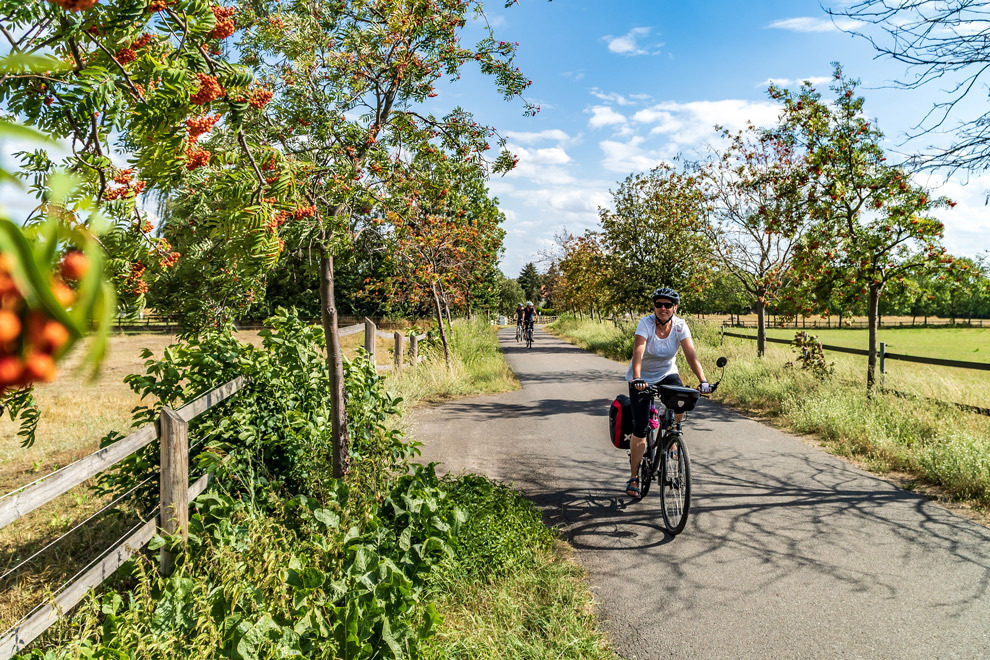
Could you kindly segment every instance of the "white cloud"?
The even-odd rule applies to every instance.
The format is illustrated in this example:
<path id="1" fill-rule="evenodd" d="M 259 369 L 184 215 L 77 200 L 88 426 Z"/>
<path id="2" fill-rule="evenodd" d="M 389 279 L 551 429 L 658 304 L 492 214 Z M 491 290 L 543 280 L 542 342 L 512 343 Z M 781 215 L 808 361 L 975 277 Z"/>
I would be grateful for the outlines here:
<path id="1" fill-rule="evenodd" d="M 774 21 L 766 28 L 779 29 L 805 33 L 812 32 L 824 32 L 844 30 L 852 30 L 865 24 L 861 21 L 847 18 L 839 18 L 833 19 L 822 17 L 795 17 Z"/>
<path id="2" fill-rule="evenodd" d="M 987 242 L 987 237 L 990 233 L 990 219 L 985 201 L 990 185 L 990 174 L 971 175 L 968 181 L 947 180 L 937 175 L 931 175 L 926 179 L 916 176 L 916 182 L 928 188 L 935 194 L 947 196 L 957 204 L 954 208 L 941 209 L 934 213 L 945 225 L 945 234 L 944 243 L 949 252 L 957 256 L 974 257 L 990 248 Z"/>
<path id="3" fill-rule="evenodd" d="M 635 101 L 625 97 L 615 92 L 608 93 L 602 92 L 599 88 L 595 87 L 590 90 L 590 93 L 594 96 L 602 100 L 615 103 L 621 106 L 631 105 L 635 104 Z"/>
<path id="4" fill-rule="evenodd" d="M 570 136 L 562 130 L 558 129 L 549 129 L 536 132 L 506 131 L 505 136 L 515 142 L 525 144 L 531 144 L 544 141 L 554 141 L 561 144 L 569 143 L 571 140 Z"/>
<path id="5" fill-rule="evenodd" d="M 607 35 L 601 38 L 608 44 L 609 51 L 618 54 L 627 56 L 640 55 L 659 54 L 660 48 L 663 44 L 657 44 L 649 48 L 640 45 L 639 40 L 646 37 L 651 33 L 651 28 L 647 27 L 637 27 L 630 30 L 627 34 L 618 37 L 611 35 Z"/>
<path id="6" fill-rule="evenodd" d="M 716 136 L 712 127 L 719 125 L 733 131 L 743 129 L 750 122 L 757 126 L 766 126 L 776 122 L 780 109 L 775 103 L 728 99 L 717 101 L 699 101 L 686 103 L 664 102 L 638 112 L 633 115 L 632 120 L 645 124 L 655 124 L 651 130 L 651 135 L 666 135 L 672 145 L 699 145 Z"/>
<path id="7" fill-rule="evenodd" d="M 575 179 L 562 166 L 573 161 L 562 147 L 553 147 L 534 149 L 529 149 L 513 144 L 508 144 L 507 148 L 518 157 L 517 166 L 510 172 L 506 174 L 506 178 L 515 179 L 524 179 L 540 185 L 555 185 L 572 183 Z"/>
<path id="8" fill-rule="evenodd" d="M 580 71 L 576 72 L 564 72 L 559 75 L 568 78 L 572 78 L 576 81 L 581 80 L 585 75 L 584 71 Z"/>
<path id="9" fill-rule="evenodd" d="M 595 128 L 599 128 L 607 125 L 622 124 L 626 123 L 626 117 L 608 106 L 594 106 L 590 108 L 592 116 L 589 121 L 589 125 Z"/>
<path id="10" fill-rule="evenodd" d="M 762 82 L 756 84 L 755 86 L 761 88 L 766 88 L 773 84 L 782 87 L 800 86 L 803 82 L 808 82 L 814 85 L 818 85 L 830 82 L 833 78 L 830 76 L 811 76 L 813 77 L 797 78 L 793 79 L 787 78 L 769 78 Z"/>
<path id="11" fill-rule="evenodd" d="M 604 154 L 602 165 L 607 170 L 624 174 L 649 170 L 667 161 L 659 150 L 655 151 L 644 150 L 641 146 L 645 140 L 642 136 L 636 136 L 626 142 L 622 142 L 614 140 L 602 140 L 599 145 Z"/>

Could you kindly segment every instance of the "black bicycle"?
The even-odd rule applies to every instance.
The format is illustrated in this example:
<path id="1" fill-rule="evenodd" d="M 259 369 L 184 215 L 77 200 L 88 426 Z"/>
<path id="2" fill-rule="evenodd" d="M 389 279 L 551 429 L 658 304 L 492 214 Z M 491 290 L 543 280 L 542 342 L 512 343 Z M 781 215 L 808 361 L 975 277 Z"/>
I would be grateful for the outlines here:
<path id="1" fill-rule="evenodd" d="M 673 535 L 680 533 L 686 525 L 690 505 L 691 485 L 689 453 L 684 442 L 683 433 L 676 424 L 675 415 L 692 410 L 702 395 L 697 389 L 666 385 L 651 385 L 645 390 L 651 395 L 649 423 L 646 436 L 647 448 L 639 467 L 640 498 L 646 497 L 654 476 L 660 485 L 661 513 L 668 531 Z M 715 364 L 722 370 L 727 363 L 726 357 L 720 357 Z M 662 414 L 653 404 L 658 397 L 663 407 Z M 716 391 L 722 377 L 711 385 L 711 392 Z M 659 431 L 661 441 L 656 440 Z"/>
<path id="2" fill-rule="evenodd" d="M 534 322 L 528 322 L 524 331 L 526 344 L 526 348 L 531 348 L 533 343 L 533 336 Z"/>

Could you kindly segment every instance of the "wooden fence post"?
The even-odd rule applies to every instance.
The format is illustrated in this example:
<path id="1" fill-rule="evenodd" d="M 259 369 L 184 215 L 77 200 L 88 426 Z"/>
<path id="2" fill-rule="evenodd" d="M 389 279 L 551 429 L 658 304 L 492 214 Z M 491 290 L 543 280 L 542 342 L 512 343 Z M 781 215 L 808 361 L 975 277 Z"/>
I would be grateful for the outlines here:
<path id="1" fill-rule="evenodd" d="M 418 362 L 418 345 L 419 337 L 414 334 L 410 338 L 410 364 L 415 366 Z"/>
<path id="2" fill-rule="evenodd" d="M 394 360 L 397 368 L 402 368 L 403 364 L 403 346 L 404 336 L 398 331 L 394 331 Z"/>
<path id="3" fill-rule="evenodd" d="M 375 359 L 376 349 L 376 326 L 374 322 L 367 318 L 365 318 L 365 348 L 369 353 L 373 363 L 377 364 Z"/>
<path id="4" fill-rule="evenodd" d="M 162 407 L 159 426 L 160 434 L 161 468 L 160 487 L 161 491 L 160 526 L 163 533 L 172 535 L 179 533 L 185 542 L 188 538 L 188 424 L 174 411 L 167 407 Z M 160 558 L 160 572 L 167 577 L 174 570 L 174 555 L 163 547 Z"/>
<path id="5" fill-rule="evenodd" d="M 885 368 L 885 360 L 886 346 L 885 342 L 879 342 L 878 357 L 880 377 L 879 379 L 880 385 L 882 388 L 884 384 Z"/>

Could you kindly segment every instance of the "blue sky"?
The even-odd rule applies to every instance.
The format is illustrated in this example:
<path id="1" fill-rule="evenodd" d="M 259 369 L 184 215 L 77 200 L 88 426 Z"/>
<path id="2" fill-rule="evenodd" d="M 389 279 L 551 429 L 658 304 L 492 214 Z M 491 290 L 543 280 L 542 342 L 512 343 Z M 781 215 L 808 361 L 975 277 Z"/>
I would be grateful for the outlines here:
<path id="1" fill-rule="evenodd" d="M 520 104 L 504 102 L 488 81 L 469 73 L 458 83 L 440 91 L 437 108 L 460 104 L 497 128 L 520 158 L 518 169 L 490 182 L 506 216 L 506 251 L 501 264 L 506 276 L 515 277 L 526 262 L 536 260 L 561 229 L 577 234 L 597 224 L 597 207 L 609 205 L 610 191 L 630 173 L 643 171 L 680 153 L 700 153 L 714 136 L 713 124 L 739 129 L 748 121 L 764 125 L 774 121 L 778 110 L 765 93 L 770 80 L 794 86 L 811 78 L 827 96 L 832 61 L 840 61 L 849 76 L 862 79 L 867 112 L 887 135 L 891 152 L 920 150 L 932 141 L 929 137 L 905 144 L 905 133 L 920 121 L 938 95 L 939 87 L 908 91 L 891 88 L 891 82 L 905 77 L 902 65 L 877 59 L 869 43 L 838 30 L 817 2 L 803 0 L 744 2 L 719 0 L 689 2 L 664 0 L 526 0 L 505 10 L 499 0 L 491 0 L 488 17 L 500 40 L 520 42 L 517 63 L 533 82 L 527 97 L 542 107 L 537 117 L 522 117 Z M 990 214 L 983 200 L 990 187 L 990 175 L 976 174 L 947 181 L 936 175 L 920 175 L 919 181 L 958 201 L 957 207 L 940 215 L 946 225 L 946 245 L 953 254 L 971 256 L 990 248 Z"/>

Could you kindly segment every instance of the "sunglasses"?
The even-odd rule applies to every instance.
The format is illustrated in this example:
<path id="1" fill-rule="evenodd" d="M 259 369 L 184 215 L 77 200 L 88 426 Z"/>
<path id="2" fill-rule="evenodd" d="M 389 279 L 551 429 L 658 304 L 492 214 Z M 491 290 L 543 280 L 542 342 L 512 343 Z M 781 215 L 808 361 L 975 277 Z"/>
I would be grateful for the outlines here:
<path id="1" fill-rule="evenodd" d="M 674 307 L 674 303 L 670 302 L 656 302 L 655 305 L 656 308 L 671 309 Z"/>

